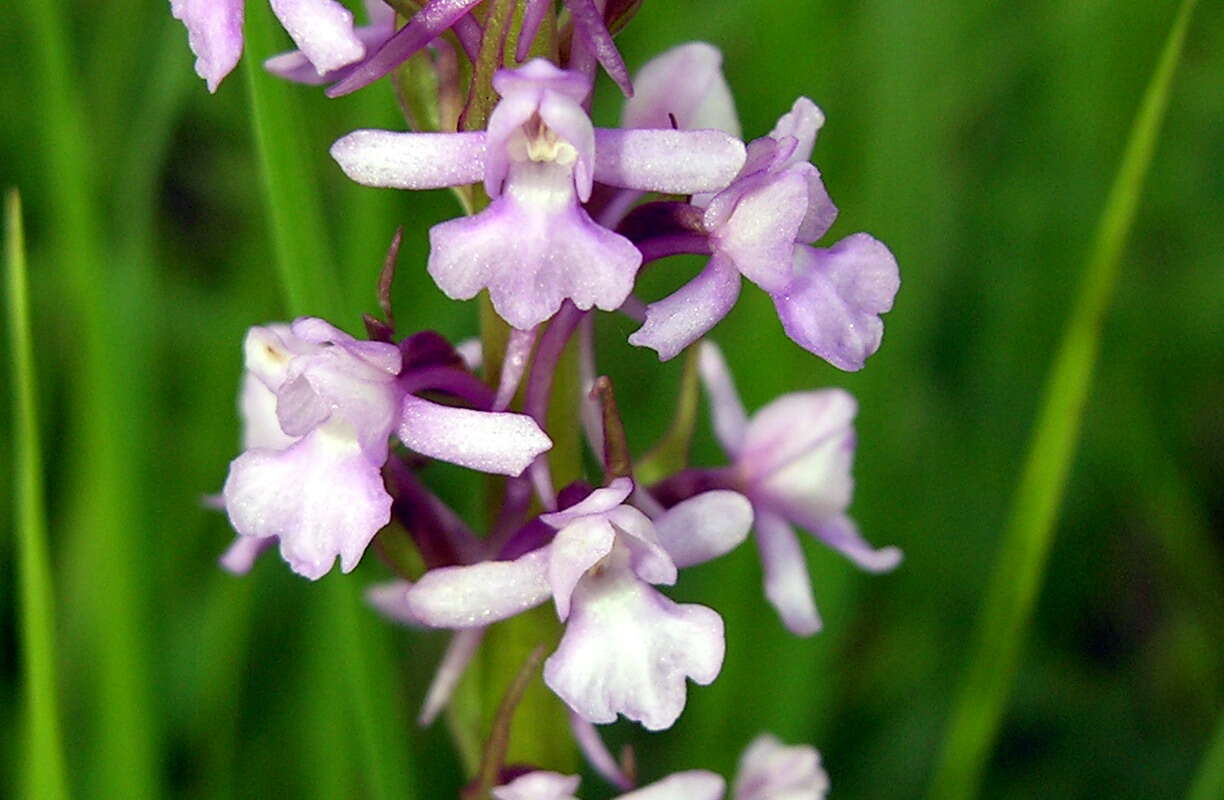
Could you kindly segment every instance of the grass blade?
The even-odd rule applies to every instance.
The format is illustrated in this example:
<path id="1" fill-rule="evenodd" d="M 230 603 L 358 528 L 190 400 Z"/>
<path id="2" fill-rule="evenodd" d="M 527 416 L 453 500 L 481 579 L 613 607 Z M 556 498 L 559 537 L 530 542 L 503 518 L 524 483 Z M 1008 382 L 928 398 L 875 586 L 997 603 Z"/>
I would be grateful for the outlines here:
<path id="1" fill-rule="evenodd" d="M 1187 800 L 1217 800 L 1224 795 L 1224 714 L 1222 712 L 1211 741 L 1205 754 L 1196 777 L 1187 796 Z"/>
<path id="2" fill-rule="evenodd" d="M 999 729 L 1042 578 L 1077 439 L 1099 349 L 1102 324 L 1116 283 L 1122 251 L 1135 217 L 1143 185 L 1156 146 L 1173 79 L 1196 0 L 1183 0 L 1139 109 L 1099 225 L 1080 291 L 1049 376 L 1034 435 L 1015 498 L 1011 518 L 979 619 L 976 645 L 949 727 L 930 792 L 933 799 L 974 797 Z"/>
<path id="3" fill-rule="evenodd" d="M 5 253 L 13 396 L 14 468 L 21 602 L 21 633 L 26 690 L 28 751 L 26 796 L 57 800 L 68 796 L 58 717 L 54 630 L 54 599 L 47 542 L 42 459 L 39 436 L 37 384 L 30 328 L 26 262 L 20 197 L 16 190 L 10 191 L 5 200 Z"/>
<path id="4" fill-rule="evenodd" d="M 323 146 L 305 136 L 302 123 L 304 116 L 297 94 L 301 90 L 264 73 L 260 61 L 276 49 L 275 29 L 268 8 L 255 6 L 247 8 L 245 70 L 276 258 L 291 315 L 322 315 L 336 320 L 346 315 L 339 277 L 332 266 L 324 215 L 310 158 Z M 334 626 L 320 646 L 320 677 L 327 681 L 343 675 L 352 694 L 349 706 L 355 716 L 367 793 L 373 797 L 394 800 L 411 797 L 408 738 L 394 705 L 387 700 L 397 696 L 393 683 L 396 670 L 358 600 L 352 580 L 334 574 L 321 582 L 319 600 Z"/>

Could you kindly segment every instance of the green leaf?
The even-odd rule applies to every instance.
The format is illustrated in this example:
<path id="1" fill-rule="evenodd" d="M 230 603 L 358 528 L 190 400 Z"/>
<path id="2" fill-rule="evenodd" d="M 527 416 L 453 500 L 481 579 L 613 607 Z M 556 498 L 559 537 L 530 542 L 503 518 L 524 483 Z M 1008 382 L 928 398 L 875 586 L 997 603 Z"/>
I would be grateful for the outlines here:
<path id="1" fill-rule="evenodd" d="M 665 435 L 652 450 L 638 460 L 634 471 L 638 480 L 646 486 L 686 467 L 688 463 L 689 451 L 696 422 L 699 398 L 698 349 L 695 345 L 686 350 L 679 394 L 672 423 Z"/>
<path id="2" fill-rule="evenodd" d="M 24 667 L 28 749 L 26 796 L 55 799 L 68 797 L 58 712 L 55 653 L 54 597 L 48 550 L 41 447 L 39 440 L 37 381 L 31 337 L 25 251 L 20 195 L 11 189 L 5 203 L 5 247 L 7 302 L 13 399 L 14 467 L 16 510 L 14 526 L 18 540 L 22 646 Z"/>
<path id="3" fill-rule="evenodd" d="M 1183 0 L 1135 119 L 1119 169 L 1099 223 L 1080 292 L 1049 375 L 1035 431 L 1015 498 L 1012 514 L 978 622 L 976 644 L 954 712 L 929 794 L 933 799 L 968 798 L 976 794 L 1001 723 L 1040 586 L 1079 433 L 1099 349 L 1103 323 L 1117 280 L 1122 252 L 1132 226 L 1169 99 L 1170 89 L 1196 0 Z"/>

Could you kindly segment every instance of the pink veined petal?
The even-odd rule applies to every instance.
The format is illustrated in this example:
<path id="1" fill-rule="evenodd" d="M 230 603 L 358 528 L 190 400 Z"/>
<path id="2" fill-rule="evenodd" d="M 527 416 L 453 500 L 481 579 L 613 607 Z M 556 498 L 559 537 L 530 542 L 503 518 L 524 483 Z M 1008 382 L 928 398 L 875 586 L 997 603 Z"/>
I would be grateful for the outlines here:
<path id="1" fill-rule="evenodd" d="M 769 734 L 760 734 L 747 748 L 741 758 L 733 791 L 735 800 L 778 800 L 782 798 L 802 798 L 806 800 L 824 800 L 829 789 L 829 778 L 821 766 L 819 752 L 811 746 L 785 746 L 775 737 Z"/>
<path id="2" fill-rule="evenodd" d="M 365 55 L 365 48 L 354 32 L 352 14 L 341 4 L 332 0 L 269 0 L 272 9 L 290 36 L 319 73 L 330 72 L 360 59 Z"/>
<path id="3" fill-rule="evenodd" d="M 580 502 L 561 511 L 541 515 L 540 519 L 547 524 L 558 529 L 577 519 L 588 516 L 605 514 L 625 502 L 633 491 L 633 481 L 627 477 L 613 479 L 606 487 L 597 488 Z"/>
<path id="4" fill-rule="evenodd" d="M 422 627 L 423 623 L 414 617 L 407 604 L 407 592 L 413 584 L 406 580 L 395 580 L 373 585 L 366 589 L 364 595 L 367 603 L 385 617 L 407 626 L 418 628 Z"/>
<path id="5" fill-rule="evenodd" d="M 600 724 L 613 722 L 619 714 L 641 722 L 649 731 L 670 728 L 685 707 L 686 677 L 702 685 L 712 682 L 720 670 L 725 648 L 722 619 L 713 610 L 697 605 L 676 605 L 623 567 L 587 575 L 575 590 L 570 617 L 558 649 L 544 664 L 545 683 L 575 711 L 589 721 Z"/>
<path id="6" fill-rule="evenodd" d="M 332 98 L 353 92 L 381 78 L 451 27 L 480 0 L 429 0 L 412 19 L 385 42 L 382 47 L 345 78 L 328 89 L 326 94 Z"/>
<path id="7" fill-rule="evenodd" d="M 505 412 L 487 412 L 440 405 L 409 394 L 404 397 L 397 435 L 409 448 L 428 456 L 485 472 L 517 476 L 540 454 L 551 448 L 552 442 L 531 417 L 521 414 Z"/>
<path id="8" fill-rule="evenodd" d="M 857 411 L 857 404 L 853 396 L 840 388 L 787 393 L 758 410 L 749 424 L 737 463 L 749 484 L 754 501 L 759 496 L 786 508 L 787 512 L 802 511 L 808 520 L 820 520 L 842 511 L 849 505 L 853 491 L 852 468 L 855 440 L 852 424 Z"/>
<path id="9" fill-rule="evenodd" d="M 484 132 L 438 133 L 413 133 L 376 130 L 357 130 L 339 139 L 332 146 L 330 152 L 347 176 L 361 185 L 407 189 L 428 189 L 476 183 L 484 179 L 486 150 Z"/>
<path id="10" fill-rule="evenodd" d="M 714 327 L 734 306 L 740 290 L 740 276 L 730 259 L 716 254 L 695 278 L 670 295 L 647 306 L 646 323 L 629 337 L 630 344 L 654 349 L 662 362 L 671 359 Z"/>
<path id="11" fill-rule="evenodd" d="M 820 356 L 839 368 L 850 371 L 861 369 L 866 359 L 878 350 L 883 336 L 883 322 L 878 315 L 891 309 L 900 281 L 897 263 L 885 245 L 865 233 L 849 236 L 828 249 L 797 247 L 794 254 L 795 277 L 785 288 L 772 295 L 786 334 L 802 347 Z"/>
<path id="12" fill-rule="evenodd" d="M 862 569 L 875 573 L 883 573 L 895 569 L 903 559 L 903 552 L 893 545 L 875 549 L 861 535 L 857 525 L 851 518 L 842 513 L 823 520 L 810 529 L 814 536 L 827 545 L 843 554 Z M 802 521 L 796 520 L 799 524 L 803 525 Z"/>
<path id="13" fill-rule="evenodd" d="M 590 199 L 592 189 L 596 155 L 595 131 L 588 115 L 579 102 L 565 94 L 550 90 L 544 90 L 539 107 L 540 117 L 547 126 L 577 150 L 577 159 L 573 166 L 573 176 L 575 191 L 579 200 L 585 202 Z"/>
<path id="14" fill-rule="evenodd" d="M 261 538 L 238 535 L 219 559 L 219 564 L 227 571 L 235 575 L 247 574 L 252 568 L 258 556 L 276 543 L 275 537 L 269 537 Z"/>
<path id="15" fill-rule="evenodd" d="M 634 92 L 627 69 L 609 31 L 606 26 L 600 6 L 593 0 L 564 0 L 574 22 L 575 31 L 582 39 L 604 69 L 627 97 L 632 97 Z"/>
<path id="16" fill-rule="evenodd" d="M 343 572 L 349 572 L 355 567 L 375 533 L 390 520 L 391 499 L 384 487 L 378 465 L 367 460 L 355 439 L 328 426 L 316 429 L 285 451 L 248 450 L 232 462 L 223 491 L 229 520 L 239 534 L 262 538 L 278 536 L 281 554 L 295 571 L 313 580 L 329 571 L 339 555 Z"/>
<path id="17" fill-rule="evenodd" d="M 422 705 L 422 709 L 418 717 L 418 725 L 427 726 L 434 721 L 440 712 L 446 708 L 467 667 L 478 650 L 487 628 L 470 628 L 461 630 L 453 634 L 435 674 Z"/>
<path id="18" fill-rule="evenodd" d="M 746 153 L 743 143 L 720 131 L 656 130 L 611 129 L 600 128 L 595 130 L 595 180 L 618 187 L 672 194 L 689 194 L 722 190 L 731 182 L 744 164 Z"/>
<path id="19" fill-rule="evenodd" d="M 430 232 L 431 249 L 427 269 L 441 290 L 453 299 L 470 299 L 486 287 L 498 315 L 515 328 L 528 329 L 552 317 L 567 298 L 581 309 L 615 310 L 628 298 L 642 255 L 627 239 L 595 224 L 575 200 L 559 206 L 535 205 L 538 198 L 526 177 L 516 189 L 498 198 L 490 207 L 476 216 L 456 219 L 434 226 Z M 553 164 L 521 164 L 525 172 L 559 169 Z M 551 179 L 545 179 L 540 189 L 543 194 L 553 192 Z"/>
<path id="20" fill-rule="evenodd" d="M 568 776 L 557 773 L 541 771 L 533 771 L 519 777 L 507 784 L 493 788 L 491 793 L 494 800 L 578 800 L 573 795 L 577 791 L 580 781 L 579 776 Z"/>
<path id="21" fill-rule="evenodd" d="M 674 774 L 644 787 L 620 796 L 617 800 L 721 800 L 725 790 L 725 782 L 722 777 L 714 773 L 702 770 L 693 770 Z M 796 797 L 794 800 L 807 800 Z"/>
<path id="22" fill-rule="evenodd" d="M 564 621 L 569 617 L 571 606 L 571 597 L 577 584 L 588 571 L 611 552 L 616 536 L 611 524 L 601 516 L 580 517 L 569 523 L 558 531 L 550 547 L 548 574 L 558 618 Z"/>
<path id="23" fill-rule="evenodd" d="M 196 57 L 195 72 L 205 80 L 209 91 L 215 93 L 222 79 L 228 75 L 237 64 L 243 49 L 243 0 L 171 0 L 172 15 L 183 22 L 188 31 L 189 45 Z"/>
<path id="24" fill-rule="evenodd" d="M 789 163 L 807 162 L 811 158 L 814 142 L 825 121 L 825 116 L 819 107 L 809 99 L 801 96 L 794 103 L 789 111 L 780 118 L 769 135 L 772 139 L 780 139 L 787 136 L 796 138 L 796 145 L 788 159 Z"/>
<path id="25" fill-rule="evenodd" d="M 706 562 L 731 551 L 747 538 L 753 519 L 752 505 L 747 498 L 737 492 L 726 490 L 715 490 L 701 493 L 673 506 L 654 522 L 660 541 L 678 567 L 683 568 Z"/>
<path id="26" fill-rule="evenodd" d="M 461 629 L 482 627 L 525 611 L 547 600 L 552 591 L 547 577 L 549 549 L 545 547 L 528 553 L 513 561 L 488 561 L 466 566 L 445 567 L 428 571 L 407 593 L 408 606 L 413 616 L 432 627 Z"/>
<path id="27" fill-rule="evenodd" d="M 812 595 L 806 562 L 796 534 L 785 521 L 771 513 L 763 512 L 758 508 L 754 524 L 756 540 L 764 572 L 766 597 L 778 612 L 787 628 L 796 635 L 809 636 L 820 630 L 821 624 Z"/>
<path id="28" fill-rule="evenodd" d="M 787 286 L 791 279 L 794 247 L 799 228 L 805 218 L 808 201 L 807 176 L 795 170 L 780 174 L 763 175 L 745 180 L 733 210 L 725 222 L 713 229 L 712 242 L 716 252 L 730 258 L 742 274 L 767 291 L 778 291 Z M 707 212 L 707 219 L 715 209 L 718 197 Z M 734 185 L 729 192 L 738 191 Z"/>
<path id="29" fill-rule="evenodd" d="M 701 343 L 699 354 L 699 374 L 708 397 L 715 436 L 728 454 L 734 458 L 741 450 L 748 424 L 747 416 L 722 352 L 714 342 L 708 340 Z"/>
<path id="30" fill-rule="evenodd" d="M 718 49 L 708 43 L 694 42 L 674 47 L 646 63 L 635 76 L 635 95 L 625 103 L 622 119 L 622 128 L 672 129 L 672 116 L 680 129 L 718 129 L 740 139 L 741 131 L 730 90 L 721 72 L 722 54 Z"/>

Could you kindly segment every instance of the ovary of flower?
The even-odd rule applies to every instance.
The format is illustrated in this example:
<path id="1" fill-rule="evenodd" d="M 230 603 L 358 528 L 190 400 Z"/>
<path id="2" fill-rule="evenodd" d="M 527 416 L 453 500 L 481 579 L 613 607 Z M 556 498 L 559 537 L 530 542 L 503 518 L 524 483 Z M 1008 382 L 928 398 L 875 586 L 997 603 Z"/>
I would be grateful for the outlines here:
<path id="1" fill-rule="evenodd" d="M 429 271 L 440 288 L 453 299 L 469 299 L 486 288 L 497 312 L 515 328 L 526 330 L 550 318 L 567 298 L 580 308 L 618 309 L 630 292 L 642 256 L 627 239 L 594 223 L 581 204 L 589 199 L 595 181 L 618 187 L 681 194 L 716 190 L 727 184 L 744 163 L 743 143 L 719 131 L 629 130 L 595 129 L 580 103 L 590 89 L 589 79 L 537 59 L 515 70 L 501 70 L 494 76 L 494 87 L 502 98 L 489 117 L 488 131 L 432 134 L 363 130 L 344 136 L 330 150 L 347 175 L 365 185 L 415 189 L 438 188 L 482 181 L 493 203 L 478 215 L 442 223 L 430 231 Z"/>
<path id="2" fill-rule="evenodd" d="M 874 550 L 859 534 L 856 523 L 845 513 L 853 494 L 852 465 L 856 440 L 852 424 L 857 408 L 853 396 L 840 389 L 790 393 L 774 400 L 748 419 L 720 350 L 707 340 L 700 348 L 700 375 L 709 395 L 715 435 L 733 461 L 737 486 L 753 504 L 755 536 L 764 569 L 766 595 L 791 631 L 802 636 L 815 633 L 820 627 L 803 554 L 791 524 L 798 525 L 866 570 L 886 573 L 901 562 L 902 552 L 893 546 Z"/>
<path id="3" fill-rule="evenodd" d="M 633 489 L 630 479 L 622 478 L 594 492 L 575 506 L 540 518 L 558 531 L 552 542 L 513 561 L 495 561 L 430 571 L 407 592 L 407 608 L 414 618 L 434 627 L 464 628 L 487 625 L 553 599 L 559 618 L 567 623 L 561 643 L 545 664 L 545 682 L 582 717 L 595 723 L 613 722 L 619 713 L 653 730 L 670 727 L 684 707 L 686 677 L 704 685 L 714 680 L 721 666 L 724 645 L 722 621 L 715 612 L 702 606 L 674 604 L 651 586 L 675 582 L 676 564 L 663 543 L 692 536 L 691 551 L 725 552 L 744 538 L 752 521 L 748 501 L 731 492 L 718 491 L 696 496 L 652 520 L 625 503 Z"/>

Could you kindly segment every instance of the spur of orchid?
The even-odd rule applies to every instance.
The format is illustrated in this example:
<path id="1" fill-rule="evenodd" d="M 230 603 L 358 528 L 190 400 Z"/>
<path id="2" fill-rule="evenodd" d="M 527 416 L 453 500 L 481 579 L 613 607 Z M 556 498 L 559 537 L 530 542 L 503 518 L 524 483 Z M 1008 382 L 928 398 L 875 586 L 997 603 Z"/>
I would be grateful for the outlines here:
<path id="1" fill-rule="evenodd" d="M 644 5 L 640 0 L 369 0 L 365 26 L 335 0 L 269 0 L 298 49 L 265 62 L 273 74 L 341 96 L 391 75 L 407 117 L 407 130 L 356 129 L 333 142 L 329 152 L 343 174 L 374 191 L 451 189 L 466 213 L 431 227 L 425 269 L 443 295 L 484 305 L 482 340 L 453 343 L 432 330 L 401 330 L 390 299 L 400 240 L 397 234 L 378 283 L 382 319 L 368 315 L 362 337 L 312 316 L 254 326 L 246 334 L 239 404 L 244 439 L 217 500 L 237 534 L 220 563 L 233 573 L 247 573 L 262 552 L 276 550 L 293 571 L 310 580 L 354 570 L 372 548 L 395 577 L 368 587 L 368 602 L 387 618 L 410 627 L 453 632 L 420 712 L 425 725 L 454 703 L 468 666 L 500 646 L 504 629 L 539 644 L 518 675 L 503 675 L 504 702 L 475 714 L 487 745 L 473 764 L 464 796 L 516 800 L 563 800 L 579 790 L 573 764 L 508 762 L 511 737 L 565 737 L 626 800 L 725 797 L 725 780 L 715 773 L 691 770 L 640 786 L 631 762 L 612 758 L 595 727 L 626 718 L 653 732 L 670 728 L 682 714 L 690 686 L 716 681 L 730 637 L 716 606 L 670 599 L 679 571 L 716 559 L 752 538 L 760 558 L 765 598 L 791 632 L 807 637 L 821 628 L 797 527 L 871 573 L 892 570 L 902 559 L 897 548 L 870 546 L 850 516 L 857 402 L 842 388 L 809 388 L 783 395 L 749 414 L 738 396 L 727 361 L 708 335 L 736 304 L 745 277 L 772 299 L 783 331 L 795 344 L 843 370 L 859 370 L 882 343 L 883 321 L 899 287 L 898 265 L 885 245 L 862 232 L 819 247 L 838 213 L 811 158 L 825 114 L 805 96 L 783 107 L 774 128 L 745 142 L 718 49 L 702 42 L 679 45 L 630 72 L 612 39 Z M 688 465 L 685 447 L 631 453 L 635 411 L 618 407 L 612 382 L 599 372 L 594 331 L 606 314 L 622 314 L 639 324 L 626 343 L 677 361 L 704 393 L 726 465 Z M 815 750 L 762 735 L 745 752 L 730 797 L 741 800 L 824 797 L 829 783 Z M 186 24 L 198 72 L 213 92 L 243 53 L 242 0 L 171 0 L 172 12 Z M 485 473 L 486 512 L 480 525 L 464 518 L 429 487 L 433 461 Z M 566 731 L 514 728 L 511 720 L 538 670 Z M 678 290 L 659 298 L 641 297 L 637 278 L 645 269 L 692 263 L 674 255 L 696 255 L 705 262 Z M 603 72 L 623 91 L 620 128 L 596 127 L 591 116 L 595 80 Z"/>

